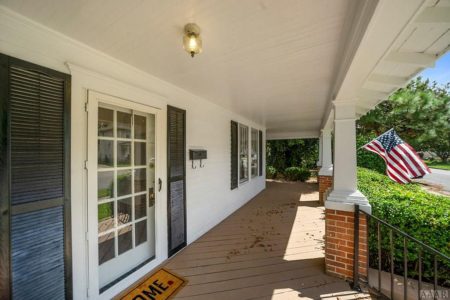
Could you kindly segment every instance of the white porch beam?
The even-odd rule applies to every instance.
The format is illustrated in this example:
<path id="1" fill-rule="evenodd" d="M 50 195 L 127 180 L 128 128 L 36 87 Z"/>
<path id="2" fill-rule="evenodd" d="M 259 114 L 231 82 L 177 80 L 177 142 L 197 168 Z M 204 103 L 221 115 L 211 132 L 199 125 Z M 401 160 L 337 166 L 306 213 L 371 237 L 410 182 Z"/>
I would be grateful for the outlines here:
<path id="1" fill-rule="evenodd" d="M 436 56 L 428 54 L 421 53 L 405 52 L 392 52 L 386 56 L 385 60 L 391 62 L 402 64 L 417 65 L 415 66 L 424 67 L 433 67 L 436 59 Z"/>
<path id="2" fill-rule="evenodd" d="M 408 80 L 408 78 L 397 76 L 378 74 L 371 74 L 373 75 L 369 76 L 368 81 L 376 83 L 381 84 L 387 85 L 395 87 L 403 86 Z"/>
<path id="3" fill-rule="evenodd" d="M 266 133 L 266 139 L 268 140 L 272 140 L 293 139 L 299 139 L 314 138 L 318 138 L 319 136 L 319 132 L 317 131 L 271 131 L 269 128 Z"/>
<path id="4" fill-rule="evenodd" d="M 369 109 L 367 109 L 363 107 L 357 106 L 356 109 L 356 117 L 359 118 L 359 117 L 365 115 L 363 114 L 367 113 L 368 110 L 371 110 Z"/>
<path id="5" fill-rule="evenodd" d="M 419 15 L 415 21 L 417 23 L 432 23 L 436 24 L 443 23 L 450 23 L 450 7 L 428 7 Z"/>
<path id="6" fill-rule="evenodd" d="M 335 111 L 334 120 L 334 155 L 333 170 L 334 174 L 333 179 L 333 190 L 328 196 L 325 202 L 325 207 L 329 209 L 345 211 L 354 211 L 354 204 L 359 204 L 361 209 L 368 212 L 371 212 L 371 207 L 366 197 L 357 189 L 356 144 L 356 129 L 355 125 L 356 115 L 356 102 L 334 102 Z"/>
<path id="7" fill-rule="evenodd" d="M 361 99 L 384 100 L 386 100 L 389 95 L 389 93 L 377 91 L 376 90 L 366 89 L 363 88 L 359 90 L 358 95 Z"/>
<path id="8" fill-rule="evenodd" d="M 363 100 L 359 101 L 358 100 L 357 107 L 367 110 L 370 110 L 374 108 L 377 104 L 377 102 L 373 101 L 373 103 L 371 102 L 368 103 L 367 101 Z"/>

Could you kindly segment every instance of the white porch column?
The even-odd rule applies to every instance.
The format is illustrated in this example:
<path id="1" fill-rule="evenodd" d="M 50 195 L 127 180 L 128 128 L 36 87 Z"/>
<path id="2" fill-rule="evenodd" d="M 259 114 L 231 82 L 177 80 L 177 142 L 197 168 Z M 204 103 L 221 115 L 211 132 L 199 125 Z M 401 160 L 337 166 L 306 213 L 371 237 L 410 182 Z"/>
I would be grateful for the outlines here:
<path id="1" fill-rule="evenodd" d="M 325 202 L 325 207 L 328 209 L 343 211 L 354 211 L 354 204 L 359 204 L 361 210 L 371 212 L 371 207 L 367 199 L 362 193 L 357 190 L 356 144 L 356 130 L 355 126 L 356 114 L 356 107 L 354 102 L 334 102 L 334 165 L 333 190 L 328 196 Z"/>
<path id="2" fill-rule="evenodd" d="M 322 165 L 322 157 L 323 149 L 322 151 L 323 145 L 322 141 L 323 139 L 322 134 L 321 132 L 319 139 L 319 153 L 318 160 L 316 165 L 318 166 L 316 167 L 321 167 Z"/>
<path id="3" fill-rule="evenodd" d="M 322 144 L 322 158 L 321 163 L 322 161 L 321 167 L 319 171 L 319 176 L 332 176 L 333 174 L 332 150 L 331 135 L 331 129 L 327 128 L 326 128 L 321 131 Z"/>

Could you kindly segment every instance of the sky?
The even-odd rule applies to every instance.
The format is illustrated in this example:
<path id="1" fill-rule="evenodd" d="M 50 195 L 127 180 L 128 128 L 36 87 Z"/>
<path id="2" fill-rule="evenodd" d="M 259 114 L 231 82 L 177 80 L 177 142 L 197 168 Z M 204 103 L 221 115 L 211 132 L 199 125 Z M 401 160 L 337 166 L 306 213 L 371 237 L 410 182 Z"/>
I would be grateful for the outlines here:
<path id="1" fill-rule="evenodd" d="M 427 78 L 431 80 L 429 81 L 436 81 L 439 85 L 443 85 L 449 82 L 450 82 L 450 51 L 449 51 L 438 60 L 433 68 L 428 68 L 424 70 L 420 73 L 417 75 L 426 79 Z"/>

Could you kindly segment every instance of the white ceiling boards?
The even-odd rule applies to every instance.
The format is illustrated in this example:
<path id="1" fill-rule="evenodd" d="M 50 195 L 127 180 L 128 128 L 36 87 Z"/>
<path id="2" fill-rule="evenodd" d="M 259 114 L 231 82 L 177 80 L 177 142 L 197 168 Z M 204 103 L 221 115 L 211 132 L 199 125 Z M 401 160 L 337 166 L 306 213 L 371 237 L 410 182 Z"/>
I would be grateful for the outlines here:
<path id="1" fill-rule="evenodd" d="M 448 16 L 444 13 L 424 9 L 438 5 L 448 10 L 449 0 L 397 0 L 202 0 L 167 1 L 157 0 L 93 0 L 89 1 L 57 0 L 0 0 L 0 4 L 26 17 L 150 74 L 266 126 L 269 134 L 278 134 L 295 137 L 317 136 L 327 117 L 331 102 L 335 96 L 364 98 L 375 93 L 388 94 L 424 65 L 427 57 L 423 56 L 423 64 L 411 66 L 403 62 L 408 58 L 402 52 L 415 53 L 422 47 L 431 58 L 449 44 Z M 202 29 L 203 52 L 192 58 L 183 50 L 183 25 L 194 21 Z M 402 43 L 399 39 L 409 31 L 410 37 L 426 35 L 431 41 L 410 39 Z M 422 13 L 416 30 L 411 34 L 412 20 Z M 375 103 L 368 100 L 360 104 L 360 110 L 365 111 Z"/>

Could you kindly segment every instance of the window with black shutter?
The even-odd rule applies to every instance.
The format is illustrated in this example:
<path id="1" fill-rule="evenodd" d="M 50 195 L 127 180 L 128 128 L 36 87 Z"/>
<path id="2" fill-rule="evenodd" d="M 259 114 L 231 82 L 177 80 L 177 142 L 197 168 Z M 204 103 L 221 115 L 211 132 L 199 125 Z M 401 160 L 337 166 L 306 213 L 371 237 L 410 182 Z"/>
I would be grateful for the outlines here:
<path id="1" fill-rule="evenodd" d="M 238 123 L 234 121 L 231 121 L 231 190 L 232 190 L 238 187 L 238 134 Z"/>
<path id="2" fill-rule="evenodd" d="M 0 241 L 0 298 L 25 299 L 58 299 L 71 298 L 70 192 L 68 175 L 70 171 L 69 140 L 70 75 L 65 74 L 0 54 L 0 118 L 0 204 L 2 217 L 0 219 L 1 236 Z"/>

